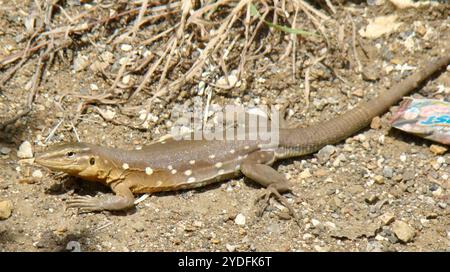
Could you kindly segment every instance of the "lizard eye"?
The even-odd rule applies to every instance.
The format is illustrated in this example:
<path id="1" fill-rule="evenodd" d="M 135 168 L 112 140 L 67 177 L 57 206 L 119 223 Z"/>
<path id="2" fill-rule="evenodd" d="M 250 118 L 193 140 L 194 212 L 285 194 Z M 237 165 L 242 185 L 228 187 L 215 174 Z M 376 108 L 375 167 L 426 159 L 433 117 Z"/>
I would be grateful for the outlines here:
<path id="1" fill-rule="evenodd" d="M 89 165 L 94 165 L 95 163 L 95 158 L 90 158 L 89 163 L 91 164 Z"/>
<path id="2" fill-rule="evenodd" d="M 66 153 L 66 156 L 70 158 L 74 156 L 76 154 L 74 152 L 70 151 Z"/>

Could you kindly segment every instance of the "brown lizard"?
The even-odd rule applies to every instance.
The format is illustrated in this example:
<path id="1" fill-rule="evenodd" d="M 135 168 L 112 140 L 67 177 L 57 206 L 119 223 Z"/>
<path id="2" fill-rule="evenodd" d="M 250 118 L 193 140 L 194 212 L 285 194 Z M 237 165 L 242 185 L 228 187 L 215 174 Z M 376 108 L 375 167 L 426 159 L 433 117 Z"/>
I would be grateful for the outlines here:
<path id="1" fill-rule="evenodd" d="M 267 200 L 273 194 L 294 214 L 292 208 L 281 194 L 291 191 L 291 186 L 285 177 L 270 166 L 277 160 L 285 158 L 299 156 L 315 152 L 327 144 L 334 144 L 350 136 L 368 125 L 373 118 L 386 112 L 391 106 L 417 87 L 432 75 L 448 65 L 450 61 L 450 55 L 447 50 L 444 57 L 432 61 L 403 81 L 393 86 L 390 91 L 385 91 L 371 101 L 365 102 L 344 114 L 324 122 L 304 128 L 279 128 L 279 142 L 275 145 L 270 145 L 267 141 L 255 140 L 189 140 L 162 139 L 139 150 L 124 150 L 105 147 L 87 143 L 68 143 L 51 147 L 46 151 L 36 156 L 36 162 L 52 170 L 65 172 L 70 175 L 79 177 L 83 179 L 102 183 L 110 187 L 115 194 L 102 197 L 76 197 L 67 201 L 69 207 L 78 208 L 82 211 L 123 210 L 134 206 L 134 194 L 194 188 L 243 175 L 267 188 L 264 198 Z M 243 133 L 250 134 L 249 129 Z"/>

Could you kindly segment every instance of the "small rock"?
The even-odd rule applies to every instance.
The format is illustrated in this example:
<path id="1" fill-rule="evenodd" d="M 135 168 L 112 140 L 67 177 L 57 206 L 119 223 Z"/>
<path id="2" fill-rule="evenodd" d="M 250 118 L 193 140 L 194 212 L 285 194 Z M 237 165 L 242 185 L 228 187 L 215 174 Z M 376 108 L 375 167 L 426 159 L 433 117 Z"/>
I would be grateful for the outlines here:
<path id="1" fill-rule="evenodd" d="M 375 175 L 374 178 L 375 183 L 379 184 L 383 184 L 385 183 L 384 178 L 383 176 L 379 175 Z"/>
<path id="2" fill-rule="evenodd" d="M 312 240 L 314 237 L 314 235 L 307 233 L 303 235 L 303 240 Z"/>
<path id="3" fill-rule="evenodd" d="M 393 169 L 391 167 L 387 166 L 386 165 L 383 169 L 383 176 L 387 178 L 392 178 L 393 176 Z"/>
<path id="4" fill-rule="evenodd" d="M 406 162 L 406 160 L 407 158 L 405 154 L 401 154 L 403 155 L 400 155 L 400 161 L 402 162 Z"/>
<path id="5" fill-rule="evenodd" d="M 395 218 L 394 214 L 393 214 L 389 212 L 385 212 L 387 213 L 382 214 L 379 218 L 383 224 L 384 225 L 388 225 L 394 221 L 395 219 Z"/>
<path id="6" fill-rule="evenodd" d="M 91 84 L 90 85 L 90 89 L 94 91 L 100 90 L 99 89 L 99 88 L 97 84 L 93 83 Z"/>
<path id="7" fill-rule="evenodd" d="M 88 57 L 83 55 L 78 55 L 74 60 L 73 65 L 73 69 L 76 71 L 74 72 L 78 72 L 85 69 L 89 64 L 89 62 L 90 62 Z"/>
<path id="8" fill-rule="evenodd" d="M 237 225 L 241 225 L 241 226 L 246 224 L 246 218 L 243 214 L 239 213 L 236 217 L 235 220 L 234 220 Z"/>
<path id="9" fill-rule="evenodd" d="M 335 224 L 332 222 L 328 222 L 330 221 L 326 222 L 325 221 L 324 226 L 325 226 L 330 229 L 333 230 L 337 228 L 336 224 Z"/>
<path id="10" fill-rule="evenodd" d="M 379 78 L 378 72 L 372 67 L 364 67 L 361 74 L 363 79 L 363 80 L 368 81 L 377 81 Z"/>
<path id="11" fill-rule="evenodd" d="M 359 89 L 355 90 L 352 94 L 358 97 L 362 98 L 364 95 L 364 93 L 362 89 Z"/>
<path id="12" fill-rule="evenodd" d="M 12 212 L 13 206 L 12 202 L 9 200 L 3 200 L 5 201 L 0 201 L 0 220 L 4 220 L 10 217 Z"/>
<path id="13" fill-rule="evenodd" d="M 319 177 L 323 177 L 329 175 L 329 173 L 327 169 L 321 169 L 323 168 L 316 170 L 314 173 L 315 176 Z"/>
<path id="14" fill-rule="evenodd" d="M 128 44 L 122 44 L 120 47 L 122 51 L 127 52 L 131 51 L 132 50 L 132 46 Z"/>
<path id="15" fill-rule="evenodd" d="M 302 179 L 306 179 L 311 177 L 312 176 L 310 172 L 309 168 L 306 169 L 299 174 L 299 177 Z"/>
<path id="16" fill-rule="evenodd" d="M 445 209 L 447 208 L 447 204 L 443 202 L 440 202 L 436 204 L 440 207 L 440 208 Z"/>
<path id="17" fill-rule="evenodd" d="M 38 170 L 33 171 L 32 176 L 33 178 L 37 178 L 39 179 L 43 177 L 43 175 L 42 171 L 38 169 Z"/>
<path id="18" fill-rule="evenodd" d="M 237 246 L 235 245 L 226 244 L 225 246 L 228 251 L 230 252 L 234 252 L 236 250 Z"/>
<path id="19" fill-rule="evenodd" d="M 79 242 L 75 241 L 69 241 L 67 245 L 66 246 L 66 250 L 73 252 L 81 252 L 81 246 Z"/>
<path id="20" fill-rule="evenodd" d="M 430 151 L 436 155 L 441 155 L 445 153 L 448 149 L 446 147 L 438 145 L 432 144 L 430 147 Z"/>
<path id="21" fill-rule="evenodd" d="M 392 230 L 399 240 L 406 243 L 412 240 L 415 235 L 415 229 L 410 226 L 406 223 L 402 221 L 396 221 L 393 225 Z"/>
<path id="22" fill-rule="evenodd" d="M 369 196 L 365 198 L 365 200 L 368 204 L 372 204 L 376 203 L 379 199 L 380 198 L 376 195 L 369 195 Z"/>
<path id="23" fill-rule="evenodd" d="M 319 220 L 315 219 L 311 219 L 311 222 L 314 227 L 316 227 L 320 225 L 321 223 Z"/>
<path id="24" fill-rule="evenodd" d="M 31 146 L 30 142 L 26 141 L 24 141 L 19 147 L 17 154 L 18 157 L 24 159 L 28 158 L 32 158 L 33 156 L 32 146 Z"/>
<path id="25" fill-rule="evenodd" d="M 314 248 L 317 252 L 328 252 L 329 250 L 329 248 L 325 246 L 324 247 L 318 246 L 320 245 L 315 245 Z"/>
<path id="26" fill-rule="evenodd" d="M 134 222 L 133 226 L 132 227 L 135 231 L 136 232 L 143 232 L 145 229 L 145 227 L 143 223 L 139 222 Z"/>
<path id="27" fill-rule="evenodd" d="M 380 129 L 381 127 L 381 118 L 377 116 L 373 118 L 371 122 L 370 127 L 373 129 Z"/>
<path id="28" fill-rule="evenodd" d="M 362 192 L 364 192 L 364 187 L 360 185 L 354 184 L 356 185 L 351 185 L 347 188 L 347 192 L 348 192 L 353 195 L 356 195 Z"/>
<path id="29" fill-rule="evenodd" d="M 415 176 L 415 174 L 413 170 L 407 170 L 403 173 L 402 178 L 405 181 L 413 180 Z"/>
<path id="30" fill-rule="evenodd" d="M 129 84 L 131 79 L 131 75 L 125 75 L 122 79 L 122 83 L 127 85 Z"/>
<path id="31" fill-rule="evenodd" d="M 11 149 L 7 147 L 4 147 L 0 148 L 0 153 L 4 155 L 8 155 L 11 151 Z"/>
<path id="32" fill-rule="evenodd" d="M 336 147 L 332 145 L 327 145 L 321 149 L 316 155 L 316 156 L 321 163 L 323 163 L 329 160 L 332 154 L 333 155 L 336 151 Z"/>

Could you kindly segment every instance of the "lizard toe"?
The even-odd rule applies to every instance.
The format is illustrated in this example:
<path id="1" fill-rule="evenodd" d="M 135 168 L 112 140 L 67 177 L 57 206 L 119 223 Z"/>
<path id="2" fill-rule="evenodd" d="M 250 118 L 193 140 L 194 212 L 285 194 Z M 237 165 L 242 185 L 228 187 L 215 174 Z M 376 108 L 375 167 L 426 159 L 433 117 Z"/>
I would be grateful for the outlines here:
<path id="1" fill-rule="evenodd" d="M 289 213 L 294 219 L 297 223 L 299 222 L 298 218 L 292 206 L 284 196 L 280 194 L 280 193 L 275 186 L 269 185 L 265 190 L 255 201 L 255 205 L 261 202 L 263 203 L 261 207 L 257 210 L 257 214 L 258 216 L 262 216 L 265 210 L 269 204 L 269 200 L 272 195 L 279 201 L 288 209 Z"/>
<path id="2" fill-rule="evenodd" d="M 89 212 L 102 210 L 102 207 L 98 201 L 98 199 L 88 196 L 78 196 L 70 199 L 66 201 L 67 207 L 68 208 L 78 208 L 80 212 Z"/>

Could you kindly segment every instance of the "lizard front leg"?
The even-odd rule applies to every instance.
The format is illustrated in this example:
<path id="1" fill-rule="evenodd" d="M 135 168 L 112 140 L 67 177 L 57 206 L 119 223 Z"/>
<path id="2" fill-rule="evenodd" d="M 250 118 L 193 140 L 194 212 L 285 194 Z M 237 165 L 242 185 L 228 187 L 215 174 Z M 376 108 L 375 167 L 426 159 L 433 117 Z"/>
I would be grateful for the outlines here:
<path id="1" fill-rule="evenodd" d="M 291 192 L 291 186 L 285 177 L 267 164 L 271 164 L 275 158 L 274 152 L 264 151 L 258 151 L 249 155 L 244 161 L 241 166 L 241 172 L 247 177 L 260 184 L 266 188 L 266 192 L 256 199 L 257 202 L 264 198 L 264 206 L 258 211 L 258 215 L 262 215 L 262 214 L 268 205 L 268 201 L 271 195 L 274 195 L 289 211 L 294 218 L 297 219 L 296 213 L 285 197 L 280 194 Z"/>
<path id="2" fill-rule="evenodd" d="M 114 211 L 128 209 L 134 206 L 134 197 L 131 191 L 125 182 L 120 181 L 116 184 L 112 184 L 111 188 L 116 195 L 100 197 L 80 196 L 70 199 L 66 202 L 68 208 L 78 208 L 80 212 L 88 212 L 108 210 Z"/>

